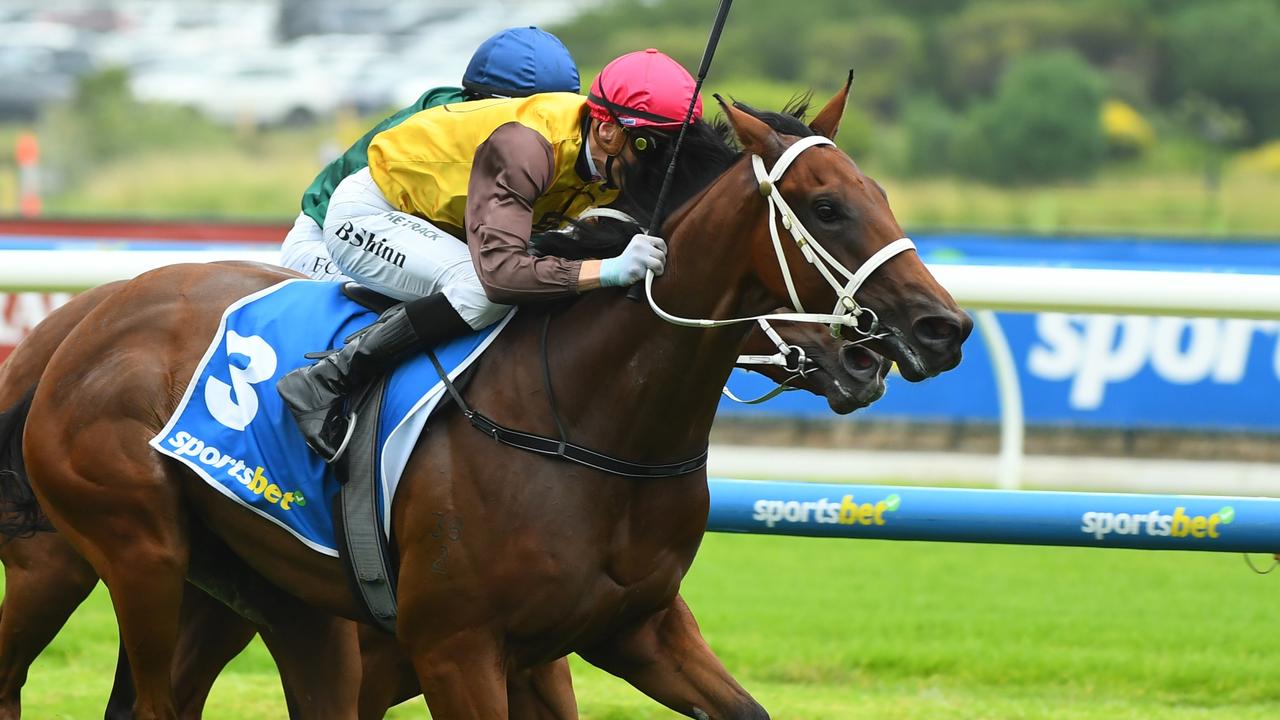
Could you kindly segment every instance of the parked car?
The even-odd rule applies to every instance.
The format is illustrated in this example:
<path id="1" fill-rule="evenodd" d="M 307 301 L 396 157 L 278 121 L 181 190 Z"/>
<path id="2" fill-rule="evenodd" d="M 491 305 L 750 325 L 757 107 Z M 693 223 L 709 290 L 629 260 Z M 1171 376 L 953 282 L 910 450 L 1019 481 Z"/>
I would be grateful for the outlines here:
<path id="1" fill-rule="evenodd" d="M 87 53 L 74 49 L 61 49 L 33 46 L 0 45 L 0 119 L 34 120 L 45 106 L 55 102 L 69 100 L 74 93 L 77 78 L 91 68 Z"/>
<path id="2" fill-rule="evenodd" d="M 134 96 L 141 101 L 172 103 L 191 107 L 221 122 L 237 124 L 248 123 L 256 125 L 305 124 L 333 113 L 340 104 L 341 84 L 321 67 L 295 62 L 283 53 L 264 53 L 243 58 L 224 57 L 212 62 L 206 59 L 173 60 L 152 66 L 133 77 L 130 84 Z"/>

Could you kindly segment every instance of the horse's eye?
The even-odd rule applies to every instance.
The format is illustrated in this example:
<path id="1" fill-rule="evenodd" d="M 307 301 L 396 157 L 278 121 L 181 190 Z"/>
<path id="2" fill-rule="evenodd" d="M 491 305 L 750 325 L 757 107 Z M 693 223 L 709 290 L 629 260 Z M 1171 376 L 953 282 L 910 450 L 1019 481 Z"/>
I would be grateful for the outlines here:
<path id="1" fill-rule="evenodd" d="M 813 209 L 814 214 L 820 221 L 827 222 L 833 222 L 839 219 L 839 213 L 833 204 L 828 201 L 819 201 L 814 204 Z"/>

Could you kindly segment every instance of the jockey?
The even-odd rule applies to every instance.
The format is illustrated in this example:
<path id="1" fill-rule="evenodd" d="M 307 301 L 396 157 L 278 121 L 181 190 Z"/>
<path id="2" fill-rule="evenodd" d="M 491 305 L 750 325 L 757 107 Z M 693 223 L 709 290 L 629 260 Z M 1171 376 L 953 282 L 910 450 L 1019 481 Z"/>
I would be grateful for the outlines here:
<path id="1" fill-rule="evenodd" d="M 375 136 L 369 146 L 368 167 L 343 179 L 332 194 L 324 224 L 324 241 L 338 269 L 363 285 L 406 302 L 392 309 L 338 351 L 286 375 L 276 385 L 311 447 L 328 462 L 337 457 L 350 430 L 342 410 L 344 399 L 410 354 L 499 321 L 513 304 L 570 297 L 598 288 L 628 286 L 665 267 L 666 245 L 660 238 L 637 233 L 618 258 L 578 261 L 528 254 L 532 232 L 555 228 L 586 209 L 622 200 L 641 207 L 651 205 L 675 136 L 693 97 L 696 82 L 682 66 L 655 49 L 626 54 L 609 63 L 594 80 L 587 97 L 568 93 L 547 93 L 520 99 L 490 99 L 426 109 Z M 697 98 L 692 123 L 701 117 L 701 100 Z"/>
<path id="2" fill-rule="evenodd" d="M 332 262 L 321 232 L 332 193 L 342 179 L 368 166 L 368 147 L 375 135 L 402 122 L 415 113 L 444 104 L 495 97 L 522 97 L 545 92 L 580 92 L 579 72 L 567 48 L 553 35 L 535 27 L 518 27 L 500 31 L 483 42 L 473 55 L 463 76 L 462 87 L 439 87 L 428 90 L 415 102 L 383 120 L 357 141 L 342 155 L 327 165 L 304 192 L 301 212 L 284 241 L 281 250 L 281 265 L 303 273 L 317 280 L 348 280 Z"/>

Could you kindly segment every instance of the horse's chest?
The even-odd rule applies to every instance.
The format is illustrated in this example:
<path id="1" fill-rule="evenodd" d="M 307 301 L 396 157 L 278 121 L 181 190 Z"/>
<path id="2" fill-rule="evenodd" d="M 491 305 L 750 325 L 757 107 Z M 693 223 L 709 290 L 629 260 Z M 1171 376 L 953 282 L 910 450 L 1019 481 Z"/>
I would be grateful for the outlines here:
<path id="1" fill-rule="evenodd" d="M 644 558 L 642 562 L 636 557 L 617 557 L 604 565 L 604 585 L 613 587 L 603 592 L 621 615 L 647 607 L 658 607 L 665 604 L 677 592 L 689 563 L 683 558 L 672 555 L 667 557 Z"/>
<path id="2" fill-rule="evenodd" d="M 605 604 L 612 605 L 615 618 L 647 614 L 667 605 L 675 595 L 694 558 L 700 535 L 682 533 L 675 527 L 661 527 L 663 523 L 651 522 L 627 523 L 616 528 L 612 541 L 600 558 L 602 598 Z"/>

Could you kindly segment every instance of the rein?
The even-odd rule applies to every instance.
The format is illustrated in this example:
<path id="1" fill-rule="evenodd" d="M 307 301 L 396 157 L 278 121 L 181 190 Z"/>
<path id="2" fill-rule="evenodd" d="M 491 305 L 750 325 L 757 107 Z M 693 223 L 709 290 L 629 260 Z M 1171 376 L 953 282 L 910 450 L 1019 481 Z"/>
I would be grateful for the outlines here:
<path id="1" fill-rule="evenodd" d="M 747 400 L 739 398 L 726 387 L 721 390 L 724 396 L 737 403 L 751 405 L 762 403 L 775 397 L 784 392 L 797 389 L 790 386 L 791 381 L 805 377 L 814 369 L 803 348 L 786 343 L 773 327 L 764 318 L 757 321 L 762 330 L 780 351 L 772 355 L 740 355 L 735 363 L 737 366 L 754 365 L 779 366 L 792 373 L 790 377 L 770 390 L 755 398 Z"/>
<path id="2" fill-rule="evenodd" d="M 742 399 L 736 396 L 727 386 L 722 389 L 722 394 L 734 402 L 747 405 L 751 405 L 760 404 L 776 397 L 784 392 L 793 391 L 799 389 L 790 386 L 789 383 L 802 376 L 797 374 L 792 376 L 783 382 L 763 394 L 751 399 Z"/>
<path id="3" fill-rule="evenodd" d="M 780 351 L 771 355 L 740 355 L 734 364 L 740 366 L 755 365 L 778 366 L 790 371 L 793 375 L 776 388 L 761 396 L 752 400 L 740 400 L 727 387 L 723 389 L 723 394 L 735 402 L 746 404 L 757 404 L 773 398 L 784 391 L 796 389 L 787 386 L 792 380 L 805 377 L 813 368 L 803 349 L 797 346 L 788 344 L 766 320 L 762 318 L 757 320 L 761 329 Z M 605 218 L 639 226 L 639 223 L 633 216 L 613 208 L 599 207 L 586 209 L 575 220 L 582 221 L 598 218 Z"/>
<path id="4" fill-rule="evenodd" d="M 545 317 L 541 338 L 544 388 L 548 397 L 551 413 L 559 435 L 558 439 L 512 429 L 495 422 L 468 405 L 433 352 L 428 351 L 428 356 L 454 402 L 472 425 L 501 444 L 538 454 L 553 456 L 594 469 L 630 478 L 657 479 L 682 476 L 706 467 L 709 449 L 705 449 L 698 455 L 689 459 L 672 463 L 653 464 L 632 462 L 597 452 L 570 442 L 559 414 L 551 381 L 549 365 L 548 338 L 551 316 L 549 311 Z"/>
<path id="5" fill-rule="evenodd" d="M 782 275 L 786 283 L 794 313 L 774 313 L 722 320 L 687 318 L 669 314 L 658 305 L 652 291 L 655 274 L 651 269 L 645 277 L 645 293 L 651 308 L 663 320 L 680 326 L 710 328 L 770 319 L 829 324 L 834 335 L 843 327 L 850 327 L 865 336 L 860 342 L 884 336 L 875 334 L 879 327 L 879 320 L 871 309 L 860 306 L 854 298 L 855 293 L 874 271 L 894 256 L 915 248 L 913 241 L 904 237 L 887 244 L 865 261 L 856 272 L 851 272 L 824 248 L 804 226 L 778 190 L 777 183 L 796 157 L 809 148 L 824 145 L 834 146 L 835 142 L 823 136 L 809 136 L 800 139 L 785 150 L 771 170 L 766 170 L 762 157 L 752 154 L 752 163 L 761 194 L 768 202 L 770 232 Z M 837 302 L 831 314 L 807 313 L 798 297 L 778 232 L 779 217 L 783 227 L 788 230 L 806 261 L 815 267 L 837 294 Z M 864 313 L 871 315 L 871 322 L 866 331 L 859 327 L 859 320 Z M 846 279 L 844 286 L 834 277 L 833 269 Z"/>
<path id="6" fill-rule="evenodd" d="M 793 350 L 767 324 L 768 319 L 829 324 L 835 334 L 843 327 L 851 327 L 866 336 L 863 341 L 875 338 L 879 323 L 874 311 L 859 305 L 853 295 L 875 270 L 897 254 L 916 248 L 910 238 L 900 238 L 877 251 L 853 273 L 831 255 L 803 225 L 777 189 L 777 182 L 799 154 L 812 147 L 835 144 L 824 136 L 810 136 L 801 139 L 785 150 L 772 170 L 766 172 L 762 158 L 752 154 L 752 162 L 760 192 L 768 201 L 770 234 L 795 313 L 775 313 L 723 320 L 682 318 L 668 313 L 658 306 L 651 290 L 655 274 L 650 269 L 645 278 L 645 292 L 651 308 L 663 321 L 682 326 L 712 328 L 753 321 L 759 322 L 779 348 L 783 364 Z M 498 424 L 469 406 L 432 351 L 428 356 L 453 400 L 472 425 L 502 444 L 535 453 L 553 456 L 601 471 L 632 478 L 661 478 L 681 476 L 705 467 L 709 451 L 705 449 L 696 457 L 681 462 L 658 464 L 635 463 L 600 453 L 570 442 L 558 412 L 551 382 L 547 339 L 551 315 L 545 315 L 541 340 L 544 386 L 559 438 L 552 438 L 516 430 Z M 777 229 L 779 217 L 806 259 L 837 292 L 837 302 L 831 314 L 806 313 L 796 292 Z M 784 385 L 771 393 L 751 401 L 741 401 L 724 389 L 726 395 L 740 402 L 762 402 L 785 390 Z M 865 331 L 857 325 L 863 313 L 871 314 L 872 322 Z M 796 371 L 804 375 L 803 353 L 796 360 Z M 751 360 L 773 364 L 777 355 Z M 834 278 L 833 269 L 847 280 L 843 286 Z"/>

